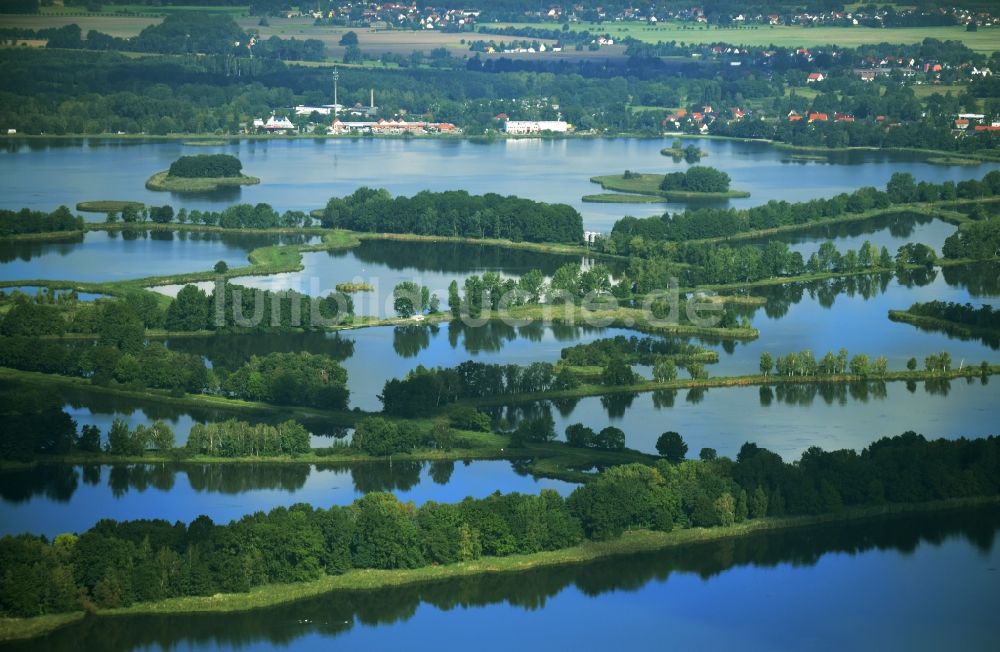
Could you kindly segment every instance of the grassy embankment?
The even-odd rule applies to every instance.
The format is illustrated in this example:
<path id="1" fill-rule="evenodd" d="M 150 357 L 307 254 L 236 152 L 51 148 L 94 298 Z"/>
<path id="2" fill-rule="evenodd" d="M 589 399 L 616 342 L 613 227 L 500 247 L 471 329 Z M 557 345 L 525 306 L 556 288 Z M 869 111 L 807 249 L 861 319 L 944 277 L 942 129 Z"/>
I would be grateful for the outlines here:
<path id="1" fill-rule="evenodd" d="M 76 210 L 82 212 L 86 212 L 109 213 L 114 212 L 119 213 L 130 207 L 140 211 L 146 206 L 143 202 L 123 200 L 98 200 L 94 201 L 84 201 L 76 203 Z"/>
<path id="2" fill-rule="evenodd" d="M 184 192 L 201 192 L 214 190 L 223 187 L 260 184 L 260 178 L 246 175 L 235 177 L 201 178 L 177 177 L 169 175 L 169 171 L 162 171 L 154 174 L 146 181 L 145 186 L 148 190 L 159 191 Z"/>
<path id="3" fill-rule="evenodd" d="M 910 324 L 923 330 L 942 331 L 950 335 L 965 339 L 980 338 L 995 340 L 1000 340 L 1000 330 L 996 329 L 965 324 L 945 319 L 921 315 L 915 315 L 905 310 L 888 310 L 888 316 L 891 321 Z"/>
<path id="4" fill-rule="evenodd" d="M 518 573 L 540 568 L 585 563 L 606 558 L 652 552 L 775 531 L 911 514 L 986 507 L 1000 502 L 997 495 L 906 504 L 893 504 L 871 507 L 849 508 L 836 513 L 813 516 L 775 517 L 748 520 L 736 525 L 707 528 L 691 528 L 665 532 L 635 529 L 611 541 L 590 541 L 560 550 L 510 556 L 483 558 L 473 561 L 403 570 L 355 569 L 341 575 L 327 576 L 308 582 L 259 586 L 246 593 L 183 597 L 113 609 L 99 609 L 94 614 L 98 617 L 246 612 L 340 591 L 373 591 L 430 582 L 500 573 Z M 40 635 L 83 617 L 83 612 L 33 618 L 0 620 L 0 640 L 24 639 Z"/>
<path id="5" fill-rule="evenodd" d="M 927 159 L 927 162 L 935 165 L 948 166 L 973 166 L 980 165 L 983 161 L 975 159 L 956 156 L 941 156 L 939 157 L 931 157 Z"/>
<path id="6" fill-rule="evenodd" d="M 660 189 L 660 184 L 663 180 L 663 174 L 637 173 L 634 177 L 626 179 L 623 175 L 609 175 L 592 177 L 590 181 L 600 185 L 603 189 L 615 192 L 584 196 L 583 201 L 588 202 L 609 203 L 624 197 L 623 201 L 635 203 L 647 203 L 651 201 L 666 202 L 681 202 L 697 200 L 711 200 L 750 197 L 750 192 L 734 190 L 723 192 L 708 192 L 666 191 Z"/>

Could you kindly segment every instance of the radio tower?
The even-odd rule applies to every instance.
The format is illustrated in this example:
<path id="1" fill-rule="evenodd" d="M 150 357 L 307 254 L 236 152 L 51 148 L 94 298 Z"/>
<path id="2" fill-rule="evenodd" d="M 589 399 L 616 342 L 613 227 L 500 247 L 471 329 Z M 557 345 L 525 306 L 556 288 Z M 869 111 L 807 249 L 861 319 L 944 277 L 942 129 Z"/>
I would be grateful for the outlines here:
<path id="1" fill-rule="evenodd" d="M 339 70 L 335 67 L 332 73 L 333 86 L 334 94 L 334 116 L 336 120 L 339 110 L 338 96 L 338 92 Z"/>

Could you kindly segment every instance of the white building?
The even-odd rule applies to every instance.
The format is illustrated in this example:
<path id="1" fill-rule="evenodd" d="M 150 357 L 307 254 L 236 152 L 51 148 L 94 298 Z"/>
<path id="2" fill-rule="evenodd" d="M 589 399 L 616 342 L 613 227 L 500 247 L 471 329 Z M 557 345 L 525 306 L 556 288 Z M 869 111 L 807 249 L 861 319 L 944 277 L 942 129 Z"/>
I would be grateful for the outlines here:
<path id="1" fill-rule="evenodd" d="M 295 126 L 287 117 L 277 118 L 273 115 L 265 122 L 264 120 L 258 118 L 253 120 L 253 127 L 256 129 L 263 129 L 269 131 L 294 130 Z"/>
<path id="2" fill-rule="evenodd" d="M 342 111 L 344 107 L 340 105 L 328 104 L 330 105 L 314 106 L 299 105 L 294 107 L 294 111 L 296 115 L 310 115 L 315 112 L 320 115 L 330 115 L 336 111 Z"/>
<path id="3" fill-rule="evenodd" d="M 504 130 L 506 134 L 519 135 L 536 134 L 544 132 L 564 133 L 568 132 L 570 127 L 568 123 L 564 121 L 515 121 L 509 120 L 505 122 Z"/>

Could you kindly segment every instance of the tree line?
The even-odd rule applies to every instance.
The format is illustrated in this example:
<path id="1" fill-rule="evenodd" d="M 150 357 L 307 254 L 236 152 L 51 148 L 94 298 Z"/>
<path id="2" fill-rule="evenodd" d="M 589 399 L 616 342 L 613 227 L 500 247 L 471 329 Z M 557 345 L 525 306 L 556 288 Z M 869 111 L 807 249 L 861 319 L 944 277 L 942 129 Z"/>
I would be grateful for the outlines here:
<path id="1" fill-rule="evenodd" d="M 72 231 L 82 231 L 84 227 L 84 219 L 80 216 L 74 216 L 67 206 L 61 206 L 52 212 L 36 211 L 24 208 L 18 211 L 4 209 L 0 209 L 0 237 L 21 234 Z"/>
<path id="2" fill-rule="evenodd" d="M 205 12 L 169 12 L 161 22 L 145 27 L 137 36 L 130 38 L 119 37 L 91 29 L 85 35 L 79 25 L 73 23 L 62 27 L 38 30 L 34 36 L 47 39 L 47 48 L 156 53 L 155 54 L 191 54 L 204 55 L 219 54 L 250 59 L 250 55 L 264 59 L 321 61 L 325 59 L 324 45 L 320 39 L 283 39 L 275 35 L 267 39 L 256 40 L 251 49 L 250 44 L 251 33 L 244 32 L 230 15 Z"/>
<path id="3" fill-rule="evenodd" d="M 653 365 L 661 358 L 668 357 L 679 363 L 700 357 L 709 351 L 702 347 L 685 342 L 656 338 L 618 335 L 612 338 L 603 338 L 587 343 L 574 345 L 562 349 L 560 355 L 565 364 L 576 366 L 605 366 L 613 357 L 620 357 L 630 364 Z"/>
<path id="4" fill-rule="evenodd" d="M 246 592 L 255 587 L 279 583 L 304 582 L 357 569 L 402 569 L 564 549 L 586 540 L 612 540 L 631 529 L 671 530 L 692 527 L 726 527 L 752 519 L 793 515 L 835 514 L 847 508 L 993 495 L 1000 491 L 1000 438 L 929 441 L 911 431 L 897 437 L 880 439 L 865 449 L 827 452 L 810 447 L 796 463 L 786 463 L 776 454 L 751 443 L 744 444 L 734 460 L 703 451 L 703 460 L 622 465 L 606 470 L 565 498 L 548 489 L 538 495 L 500 494 L 448 504 L 429 502 L 419 507 L 386 493 L 370 493 L 349 506 L 318 509 L 302 504 L 249 515 L 223 526 L 202 515 L 189 524 L 160 520 L 102 521 L 81 534 L 61 534 L 54 539 L 26 534 L 0 538 L 0 614 L 19 618 L 91 607 L 111 608 L 174 597 Z"/>
<path id="5" fill-rule="evenodd" d="M 976 222 L 967 224 L 946 239 L 942 247 L 942 253 L 945 258 L 984 260 L 1000 256 L 1000 218 L 994 218 L 986 221 Z"/>
<path id="6" fill-rule="evenodd" d="M 995 311 L 991 305 L 985 304 L 976 309 L 971 303 L 962 304 L 954 302 L 931 301 L 922 303 L 914 303 L 906 312 L 912 315 L 944 320 L 965 326 L 988 329 L 1000 330 L 1000 311 Z"/>
<path id="7" fill-rule="evenodd" d="M 479 196 L 471 195 L 467 191 L 421 192 L 411 197 L 392 197 L 387 190 L 362 187 L 346 197 L 329 199 L 322 218 L 323 226 L 365 232 L 410 233 L 420 235 L 456 236 L 481 239 L 486 238 L 508 239 L 514 241 L 579 243 L 583 237 L 582 218 L 576 210 L 566 204 L 553 204 L 491 193 Z"/>
<path id="8" fill-rule="evenodd" d="M 947 181 L 940 184 L 916 183 L 910 173 L 895 173 L 883 191 L 868 186 L 851 193 L 843 193 L 828 199 L 818 199 L 796 203 L 772 200 L 765 204 L 747 209 L 725 209 L 703 208 L 658 217 L 642 218 L 625 217 L 616 222 L 609 237 L 601 242 L 604 251 L 624 255 L 649 255 L 659 249 L 658 243 L 725 237 L 747 232 L 821 221 L 846 215 L 886 209 L 895 204 L 973 199 L 993 196 L 1000 193 L 1000 170 L 985 174 L 982 181 L 972 180 L 957 182 Z"/>
<path id="9" fill-rule="evenodd" d="M 458 400 L 569 389 L 576 387 L 580 383 L 565 366 L 558 369 L 552 363 L 536 362 L 526 366 L 494 364 L 466 361 L 453 368 L 426 368 L 421 364 L 402 379 L 395 378 L 387 380 L 379 397 L 383 405 L 383 411 L 388 415 L 409 417 L 427 415 Z"/>

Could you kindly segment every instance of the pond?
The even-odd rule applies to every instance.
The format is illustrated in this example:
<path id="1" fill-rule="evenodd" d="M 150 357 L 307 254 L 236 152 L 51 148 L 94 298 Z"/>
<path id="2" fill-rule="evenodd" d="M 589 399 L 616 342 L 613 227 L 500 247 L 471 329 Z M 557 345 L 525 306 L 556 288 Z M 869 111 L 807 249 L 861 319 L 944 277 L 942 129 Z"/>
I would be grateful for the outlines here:
<path id="1" fill-rule="evenodd" d="M 906 516 L 774 532 L 588 563 L 430 583 L 388 590 L 336 593 L 245 613 L 174 616 L 125 616 L 85 619 L 37 640 L 11 645 L 11 649 L 60 652 L 84 648 L 118 652 L 155 649 L 256 650 L 402 649 L 447 636 L 447 648 L 507 651 L 529 644 L 533 649 L 660 649 L 666 636 L 678 649 L 809 650 L 880 649 L 993 649 L 996 643 L 995 606 L 1000 598 L 997 570 L 1000 565 L 1000 510 L 992 509 Z"/>
<path id="2" fill-rule="evenodd" d="M 719 455 L 734 458 L 744 442 L 752 442 L 777 453 L 790 462 L 799 459 L 805 450 L 815 445 L 827 451 L 847 448 L 859 450 L 883 436 L 895 436 L 911 429 L 930 438 L 977 437 L 998 434 L 1000 411 L 996 377 L 984 384 L 979 377 L 947 381 L 798 385 L 680 390 L 619 394 L 560 401 L 522 404 L 492 411 L 495 417 L 504 416 L 510 422 L 545 412 L 552 414 L 560 440 L 569 424 L 582 423 L 597 431 L 610 425 L 625 431 L 627 447 L 655 454 L 656 439 L 665 431 L 679 432 L 688 445 L 688 458 L 697 458 L 702 447 L 715 448 Z"/>
<path id="3" fill-rule="evenodd" d="M 541 201 L 567 203 L 581 211 L 588 230 L 609 231 L 614 221 L 625 214 L 645 216 L 684 209 L 682 204 L 585 204 L 581 197 L 601 191 L 588 178 L 631 170 L 666 173 L 688 167 L 658 152 L 673 139 L 535 139 L 501 140 L 487 144 L 441 139 L 363 139 L 243 141 L 213 147 L 187 146 L 178 141 L 58 140 L 5 141 L 0 151 L 0 207 L 51 210 L 62 204 L 72 208 L 79 201 L 109 199 L 141 201 L 149 205 L 171 204 L 177 207 L 219 210 L 235 202 L 267 202 L 280 211 L 321 209 L 330 197 L 349 194 L 360 186 L 385 187 L 395 194 L 462 189 L 477 194 L 492 192 L 517 195 Z M 714 140 L 693 141 L 709 154 L 702 162 L 730 174 L 733 188 L 750 191 L 752 197 L 720 203 L 738 207 L 758 205 L 773 199 L 800 201 L 852 191 L 862 185 L 884 186 L 894 172 L 910 172 L 919 180 L 938 182 L 980 178 L 999 164 L 943 167 L 930 164 L 920 155 L 872 151 L 852 151 L 831 155 L 826 162 L 792 161 L 789 153 L 762 143 Z M 182 155 L 228 153 L 240 157 L 245 173 L 260 177 L 262 184 L 194 195 L 179 195 L 145 190 L 144 182 Z M 88 219 L 103 220 L 103 214 L 87 214 Z"/>
<path id="4" fill-rule="evenodd" d="M 439 298 L 442 311 L 447 309 L 448 287 L 455 280 L 461 288 L 467 276 L 492 271 L 507 277 L 517 277 L 536 268 L 548 277 L 564 264 L 593 264 L 593 259 L 583 259 L 579 256 L 554 255 L 487 245 L 439 242 L 409 242 L 385 240 L 366 240 L 352 249 L 304 253 L 302 257 L 303 271 L 261 276 L 234 277 L 231 282 L 242 286 L 271 290 L 294 290 L 312 296 L 324 296 L 333 291 L 338 283 L 362 282 L 372 286 L 372 291 L 352 293 L 355 314 L 382 317 L 396 316 L 393 306 L 393 289 L 399 282 L 410 281 L 426 287 Z M 620 266 L 611 265 L 614 271 L 620 271 Z"/>
<path id="5" fill-rule="evenodd" d="M 43 279 L 93 282 L 118 281 L 154 276 L 210 270 L 221 259 L 231 268 L 248 265 L 247 254 L 252 250 L 265 245 L 304 243 L 311 240 L 304 235 L 248 235 L 244 234 L 156 231 L 138 230 L 88 232 L 81 237 L 67 240 L 26 241 L 22 240 L 0 240 L 0 280 Z"/>
<path id="6" fill-rule="evenodd" d="M 387 491 L 419 505 L 429 501 L 456 503 L 468 496 L 482 498 L 498 490 L 536 494 L 547 487 L 567 496 L 576 485 L 559 480 L 539 479 L 517 473 L 509 461 L 378 462 L 351 465 L 267 464 L 148 464 L 75 466 L 65 465 L 42 465 L 30 469 L 0 471 L 0 536 L 28 532 L 53 536 L 65 532 L 82 532 L 103 518 L 126 520 L 157 518 L 188 523 L 203 514 L 222 524 L 254 512 L 300 503 L 321 507 L 349 504 L 368 492 Z"/>
<path id="7" fill-rule="evenodd" d="M 927 354 L 948 351 L 956 364 L 977 365 L 983 360 L 997 362 L 1000 358 L 996 351 L 976 340 L 962 341 L 942 332 L 921 330 L 911 325 L 889 320 L 888 310 L 907 310 L 913 303 L 932 301 L 1000 305 L 1000 264 L 988 264 L 969 267 L 946 268 L 899 276 L 890 274 L 850 277 L 810 283 L 800 283 L 751 289 L 752 294 L 768 298 L 764 307 L 733 307 L 737 312 L 748 316 L 761 335 L 755 341 L 719 346 L 720 362 L 711 369 L 717 375 L 759 374 L 760 353 L 769 352 L 775 356 L 811 349 L 818 360 L 829 350 L 835 353 L 844 346 L 851 355 L 863 352 L 873 358 L 882 355 L 888 357 L 890 369 L 902 370 L 909 358 L 916 357 L 921 368 Z"/>
<path id="8" fill-rule="evenodd" d="M 799 252 L 806 261 L 811 254 L 817 251 L 822 243 L 831 241 L 842 254 L 851 249 L 858 251 L 867 240 L 880 249 L 885 246 L 894 256 L 899 247 L 910 242 L 922 243 L 930 246 L 940 255 L 945 239 L 956 232 L 957 226 L 944 221 L 920 214 L 907 212 L 881 216 L 860 221 L 822 225 L 796 232 L 775 234 L 765 239 L 752 239 L 744 241 L 762 246 L 773 240 L 788 243 L 791 250 Z"/>

